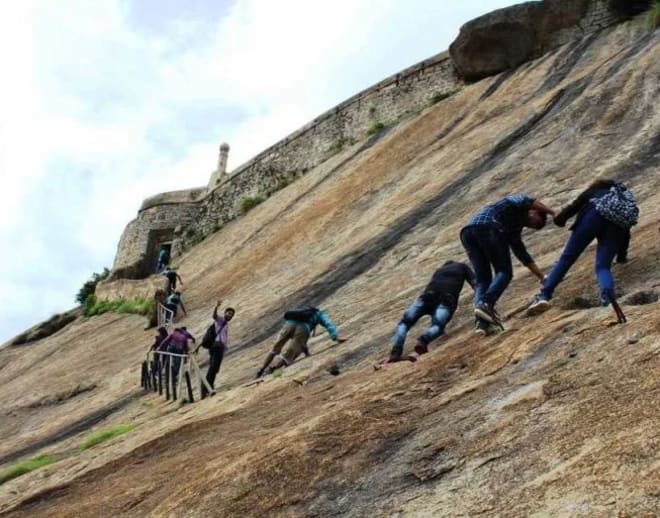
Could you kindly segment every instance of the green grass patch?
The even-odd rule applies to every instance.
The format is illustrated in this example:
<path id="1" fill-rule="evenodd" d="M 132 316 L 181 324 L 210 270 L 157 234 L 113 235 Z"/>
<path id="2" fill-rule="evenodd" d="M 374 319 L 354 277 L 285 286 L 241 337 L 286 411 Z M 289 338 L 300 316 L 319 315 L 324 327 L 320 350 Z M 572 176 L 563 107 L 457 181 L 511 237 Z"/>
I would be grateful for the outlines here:
<path id="1" fill-rule="evenodd" d="M 240 211 L 242 215 L 247 214 L 251 210 L 258 205 L 262 203 L 266 200 L 265 196 L 259 194 L 255 196 L 251 197 L 246 197 L 241 200 L 240 205 Z"/>
<path id="2" fill-rule="evenodd" d="M 385 128 L 385 126 L 382 122 L 378 121 L 372 123 L 370 127 L 367 129 L 366 134 L 367 136 L 371 136 L 381 131 Z"/>
<path id="3" fill-rule="evenodd" d="M 1 485 L 10 480 L 40 468 L 54 463 L 60 460 L 56 457 L 51 455 L 42 455 L 13 465 L 0 472 L 0 485 Z"/>
<path id="4" fill-rule="evenodd" d="M 90 296 L 85 302 L 83 309 L 83 315 L 87 317 L 96 316 L 109 312 L 113 312 L 127 314 L 135 314 L 146 315 L 153 309 L 154 300 L 141 298 L 135 299 L 122 299 L 115 301 L 110 301 L 104 300 L 98 301 L 95 296 Z"/>
<path id="5" fill-rule="evenodd" d="M 286 174 L 286 175 L 279 177 L 275 186 L 275 191 L 278 191 L 286 187 L 292 183 L 298 178 L 295 172 L 291 171 Z"/>
<path id="6" fill-rule="evenodd" d="M 342 138 L 338 138 L 334 140 L 329 149 L 329 152 L 333 154 L 333 155 L 338 153 L 342 151 L 344 147 L 346 141 Z"/>
<path id="7" fill-rule="evenodd" d="M 429 105 L 433 105 L 446 99 L 452 95 L 452 93 L 447 92 L 443 93 L 441 92 L 437 92 L 432 95 L 432 96 L 429 101 Z"/>
<path id="8" fill-rule="evenodd" d="M 134 429 L 134 425 L 120 425 L 109 429 L 99 431 L 92 434 L 85 439 L 82 444 L 78 447 L 78 451 L 81 452 L 102 443 L 127 433 Z"/>

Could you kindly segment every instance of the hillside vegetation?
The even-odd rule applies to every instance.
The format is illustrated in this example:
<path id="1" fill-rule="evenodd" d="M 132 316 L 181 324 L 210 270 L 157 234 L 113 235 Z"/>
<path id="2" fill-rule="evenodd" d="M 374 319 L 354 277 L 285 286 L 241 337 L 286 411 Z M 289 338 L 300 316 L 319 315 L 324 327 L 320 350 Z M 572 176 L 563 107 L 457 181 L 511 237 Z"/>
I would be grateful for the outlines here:
<path id="1" fill-rule="evenodd" d="M 660 515 L 660 405 L 660 305 L 654 295 L 660 292 L 660 32 L 650 32 L 645 18 L 579 40 L 509 73 L 479 81 L 396 126 L 380 130 L 336 155 L 192 248 L 179 262 L 188 316 L 181 322 L 201 338 L 218 297 L 238 309 L 231 330 L 231 350 L 220 373 L 221 390 L 215 397 L 180 408 L 138 388 L 140 363 L 152 339 L 139 316 L 109 313 L 88 319 L 80 318 L 56 334 L 26 346 L 0 349 L 0 464 L 5 467 L 24 459 L 53 454 L 60 461 L 9 480 L 0 486 L 0 509 L 5 517 L 66 516 L 652 516 Z M 465 260 L 458 234 L 471 215 L 483 205 L 509 193 L 528 193 L 559 209 L 600 174 L 626 181 L 640 201 L 641 221 L 633 230 L 629 263 L 613 267 L 620 299 L 630 322 L 614 326 L 611 308 L 599 308 L 591 246 L 558 289 L 552 310 L 532 320 L 521 311 L 538 289 L 538 282 L 520 265 L 499 306 L 508 331 L 482 340 L 472 335 L 471 292 L 466 288 L 447 335 L 417 362 L 373 368 L 389 351 L 389 339 L 402 312 L 438 265 L 449 259 Z M 285 309 L 308 302 L 326 309 L 350 341 L 337 346 L 321 335 L 311 340 L 312 356 L 258 385 L 249 384 L 276 335 Z M 544 271 L 558 258 L 569 231 L 550 225 L 540 232 L 523 235 L 530 251 Z M 86 450 L 79 447 L 90 434 L 128 424 L 130 431 Z"/>

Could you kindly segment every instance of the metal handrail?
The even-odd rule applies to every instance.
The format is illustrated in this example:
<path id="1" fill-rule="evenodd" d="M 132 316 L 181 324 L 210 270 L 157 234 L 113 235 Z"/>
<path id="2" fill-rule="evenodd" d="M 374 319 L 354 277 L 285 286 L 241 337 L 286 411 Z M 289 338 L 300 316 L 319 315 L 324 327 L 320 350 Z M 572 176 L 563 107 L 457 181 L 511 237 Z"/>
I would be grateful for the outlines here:
<path id="1" fill-rule="evenodd" d="M 173 327 L 174 323 L 174 312 L 159 302 L 158 305 L 158 311 L 157 315 L 158 327 L 165 327 L 169 333 Z"/>
<path id="2" fill-rule="evenodd" d="M 143 378 L 142 383 L 146 390 L 150 388 L 162 395 L 163 385 L 162 381 L 163 375 L 162 368 L 164 364 L 167 370 L 165 373 L 165 386 L 166 398 L 169 399 L 170 388 L 169 384 L 171 380 L 177 378 L 177 386 L 172 385 L 172 394 L 175 400 L 182 400 L 182 387 L 184 376 L 188 386 L 188 390 L 190 402 L 194 402 L 193 389 L 193 385 L 191 380 L 193 375 L 197 377 L 197 381 L 196 385 L 203 385 L 209 394 L 215 393 L 203 374 L 199 366 L 196 351 L 192 353 L 175 353 L 167 351 L 149 350 L 143 363 Z M 173 362 L 168 358 L 182 358 L 175 377 L 173 370 Z M 159 357 L 165 357 L 164 361 Z M 151 371 L 148 369 L 151 365 Z"/>

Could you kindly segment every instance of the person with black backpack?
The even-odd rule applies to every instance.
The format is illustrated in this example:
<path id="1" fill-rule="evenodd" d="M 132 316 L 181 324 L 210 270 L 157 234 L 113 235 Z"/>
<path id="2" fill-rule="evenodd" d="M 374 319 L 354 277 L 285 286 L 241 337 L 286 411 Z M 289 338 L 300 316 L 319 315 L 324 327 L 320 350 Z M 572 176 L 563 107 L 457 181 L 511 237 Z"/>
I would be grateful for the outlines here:
<path id="1" fill-rule="evenodd" d="M 222 361 L 228 347 L 229 339 L 229 323 L 233 318 L 235 314 L 235 310 L 231 307 L 227 307 L 222 315 L 217 314 L 222 301 L 218 301 L 214 307 L 212 316 L 213 322 L 206 331 L 200 346 L 209 350 L 209 364 L 206 379 L 212 389 L 215 390 L 214 383 L 217 375 L 221 366 Z M 205 385 L 202 383 L 201 392 L 202 399 L 208 396 L 208 391 Z"/>
<path id="2" fill-rule="evenodd" d="M 610 179 L 602 179 L 594 182 L 571 203 L 554 217 L 554 223 L 562 228 L 572 216 L 577 216 L 574 224 L 570 228 L 572 233 L 559 259 L 544 281 L 542 290 L 534 298 L 526 311 L 529 316 L 540 314 L 548 309 L 555 289 L 581 254 L 593 240 L 597 240 L 595 264 L 596 275 L 601 291 L 601 302 L 603 306 L 612 304 L 620 324 L 627 321 L 615 298 L 614 281 L 610 268 L 615 256 L 618 263 L 626 263 L 630 236 L 630 228 L 638 223 L 639 211 L 633 194 L 625 185 Z"/>
<path id="3" fill-rule="evenodd" d="M 338 343 L 344 343 L 346 339 L 339 336 L 336 327 L 325 312 L 310 306 L 287 311 L 284 315 L 284 324 L 276 342 L 267 357 L 262 367 L 258 372 L 256 378 L 260 378 L 264 375 L 289 365 L 301 354 L 310 355 L 307 345 L 308 339 L 312 336 L 317 325 L 323 326 L 328 332 L 332 340 Z M 270 368 L 271 361 L 277 356 L 277 362 Z M 287 348 L 282 352 L 283 347 L 290 339 L 291 341 Z"/>

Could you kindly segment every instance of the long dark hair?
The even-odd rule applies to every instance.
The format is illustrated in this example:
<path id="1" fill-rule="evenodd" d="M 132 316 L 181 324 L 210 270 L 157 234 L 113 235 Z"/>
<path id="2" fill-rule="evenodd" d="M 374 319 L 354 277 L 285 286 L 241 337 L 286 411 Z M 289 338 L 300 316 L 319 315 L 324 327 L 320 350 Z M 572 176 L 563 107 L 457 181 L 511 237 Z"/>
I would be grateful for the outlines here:
<path id="1" fill-rule="evenodd" d="M 590 184 L 589 189 L 598 188 L 608 188 L 613 186 L 617 184 L 618 182 L 612 179 L 608 178 L 599 178 Z"/>

